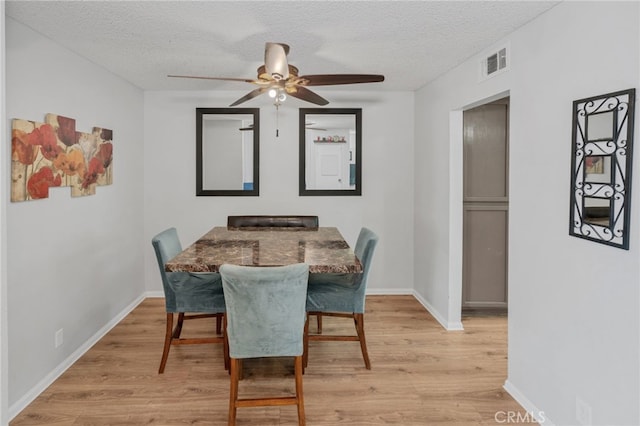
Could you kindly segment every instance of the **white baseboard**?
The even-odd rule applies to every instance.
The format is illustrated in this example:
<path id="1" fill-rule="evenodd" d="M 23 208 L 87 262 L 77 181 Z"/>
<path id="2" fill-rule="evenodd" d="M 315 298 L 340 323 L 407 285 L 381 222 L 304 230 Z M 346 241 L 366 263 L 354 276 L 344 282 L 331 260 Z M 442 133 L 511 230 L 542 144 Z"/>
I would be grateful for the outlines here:
<path id="1" fill-rule="evenodd" d="M 464 329 L 461 321 L 451 323 L 443 318 L 437 310 L 412 288 L 396 289 L 382 288 L 384 289 L 373 288 L 375 289 L 367 288 L 366 295 L 410 295 L 414 296 L 433 317 L 448 331 L 459 331 Z"/>
<path id="2" fill-rule="evenodd" d="M 412 290 L 412 294 L 439 323 L 448 331 L 460 331 L 464 329 L 461 321 L 454 322 L 450 322 L 441 315 L 439 311 L 434 308 L 431 304 L 418 293 L 414 290 Z"/>
<path id="3" fill-rule="evenodd" d="M 95 344 L 123 319 L 145 299 L 146 295 L 142 294 L 126 307 L 116 316 L 104 326 L 46 376 L 14 404 L 9 407 L 8 417 L 10 421 L 16 416 L 34 400 L 61 375 Z"/>
<path id="4" fill-rule="evenodd" d="M 549 426 L 555 426 L 545 413 L 537 407 L 515 386 L 507 379 L 502 387 L 529 413 L 530 413 L 540 425 Z"/>

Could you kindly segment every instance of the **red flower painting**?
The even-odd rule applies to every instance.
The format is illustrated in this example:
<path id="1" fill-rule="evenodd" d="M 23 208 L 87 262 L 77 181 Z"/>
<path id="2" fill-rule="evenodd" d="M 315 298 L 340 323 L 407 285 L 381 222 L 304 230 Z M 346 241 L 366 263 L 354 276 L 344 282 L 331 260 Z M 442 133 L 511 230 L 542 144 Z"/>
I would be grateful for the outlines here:
<path id="1" fill-rule="evenodd" d="M 61 142 L 67 146 L 71 146 L 78 143 L 79 136 L 76 132 L 75 125 L 75 119 L 73 119 L 61 116 L 57 116 L 56 118 L 59 126 L 57 130 L 57 135 Z"/>
<path id="2" fill-rule="evenodd" d="M 48 124 L 45 124 L 37 128 L 30 134 L 32 144 L 41 146 L 41 151 L 44 157 L 49 160 L 54 160 L 63 150 L 57 143 L 56 134 L 52 126 Z"/>
<path id="3" fill-rule="evenodd" d="M 49 187 L 56 186 L 60 186 L 62 181 L 59 174 L 54 175 L 50 167 L 44 167 L 32 174 L 27 183 L 27 188 L 30 196 L 34 199 L 48 198 L 48 193 Z"/>
<path id="4" fill-rule="evenodd" d="M 94 126 L 91 133 L 78 132 L 75 128 L 75 119 L 47 113 L 44 123 L 18 119 L 12 120 L 11 183 L 11 201 L 16 202 L 48 198 L 49 188 L 62 186 L 71 187 L 71 197 L 89 196 L 95 194 L 97 186 L 112 184 L 112 165 L 113 159 L 112 130 Z"/>
<path id="5" fill-rule="evenodd" d="M 88 169 L 85 174 L 84 179 L 82 183 L 82 189 L 86 189 L 92 184 L 96 183 L 99 175 L 104 173 L 104 168 L 102 164 L 98 159 L 94 157 L 90 160 Z"/>
<path id="6" fill-rule="evenodd" d="M 58 156 L 53 162 L 54 167 L 58 170 L 61 170 L 65 175 L 70 176 L 78 175 L 81 176 L 84 174 L 85 166 L 84 157 L 82 153 L 79 149 L 72 149 L 67 153 L 63 153 Z"/>
<path id="7" fill-rule="evenodd" d="M 30 141 L 29 134 L 19 129 L 12 129 L 12 159 L 16 160 L 25 165 L 31 165 L 35 160 L 38 153 L 38 147 L 31 144 Z"/>
<path id="8" fill-rule="evenodd" d="M 100 161 L 105 169 L 108 168 L 111 163 L 112 159 L 112 143 L 104 143 L 100 145 L 98 153 L 96 154 L 96 158 Z"/>

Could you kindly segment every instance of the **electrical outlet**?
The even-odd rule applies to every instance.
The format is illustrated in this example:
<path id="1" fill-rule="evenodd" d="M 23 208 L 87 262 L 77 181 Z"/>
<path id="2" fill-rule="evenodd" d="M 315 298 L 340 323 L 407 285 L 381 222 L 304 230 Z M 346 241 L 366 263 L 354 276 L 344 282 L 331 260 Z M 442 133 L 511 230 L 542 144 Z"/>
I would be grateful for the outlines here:
<path id="1" fill-rule="evenodd" d="M 580 425 L 585 426 L 592 426 L 592 413 L 591 406 L 589 405 L 579 397 L 576 397 L 576 419 Z"/>
<path id="2" fill-rule="evenodd" d="M 60 330 L 56 331 L 54 339 L 55 344 L 55 348 L 56 348 L 60 347 L 63 343 L 63 329 L 58 329 Z"/>

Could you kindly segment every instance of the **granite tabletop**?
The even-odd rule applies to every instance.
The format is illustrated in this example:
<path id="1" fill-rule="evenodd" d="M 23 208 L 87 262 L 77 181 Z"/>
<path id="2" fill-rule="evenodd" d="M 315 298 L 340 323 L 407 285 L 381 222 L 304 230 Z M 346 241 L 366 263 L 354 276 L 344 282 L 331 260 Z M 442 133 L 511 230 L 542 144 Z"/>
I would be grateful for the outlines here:
<path id="1" fill-rule="evenodd" d="M 310 273 L 362 273 L 362 265 L 336 227 L 304 228 L 239 228 L 215 227 L 164 265 L 168 272 L 184 271 L 189 272 L 218 272 L 220 266 L 224 263 L 248 266 L 279 266 L 303 262 L 309 265 Z"/>

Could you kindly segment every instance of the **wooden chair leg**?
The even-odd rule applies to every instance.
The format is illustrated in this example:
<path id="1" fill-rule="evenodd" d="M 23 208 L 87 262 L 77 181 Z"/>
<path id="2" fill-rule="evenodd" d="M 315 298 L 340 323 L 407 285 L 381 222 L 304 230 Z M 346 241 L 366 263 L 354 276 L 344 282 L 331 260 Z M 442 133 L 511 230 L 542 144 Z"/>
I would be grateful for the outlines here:
<path id="1" fill-rule="evenodd" d="M 302 378 L 303 370 L 303 365 L 302 356 L 295 356 L 295 377 L 296 395 L 299 426 L 305 426 L 306 422 L 305 417 L 304 405 L 303 388 L 303 382 Z"/>
<path id="2" fill-rule="evenodd" d="M 304 327 L 303 336 L 303 374 L 304 372 L 304 368 L 306 368 L 308 364 L 308 357 L 309 335 L 309 315 L 307 315 Z"/>
<path id="3" fill-rule="evenodd" d="M 173 338 L 176 339 L 180 338 L 181 333 L 184 320 L 185 314 L 184 312 L 180 312 L 179 314 L 178 312 L 178 318 L 176 326 L 174 331 L 173 332 Z"/>
<path id="4" fill-rule="evenodd" d="M 221 334 L 222 318 L 222 316 L 225 314 L 216 314 L 216 334 L 220 335 Z"/>
<path id="5" fill-rule="evenodd" d="M 238 366 L 237 371 L 238 380 L 240 381 L 244 379 L 244 359 L 239 359 L 237 363 Z"/>
<path id="6" fill-rule="evenodd" d="M 167 313 L 166 320 L 166 329 L 164 347 L 160 365 L 158 373 L 163 374 L 168 357 L 169 352 L 171 345 L 173 330 L 173 313 Z"/>
<path id="7" fill-rule="evenodd" d="M 359 340 L 366 368 L 366 369 L 370 370 L 371 366 L 368 354 L 366 343 L 364 328 L 364 315 L 361 313 L 354 313 L 354 319 Z"/>
<path id="8" fill-rule="evenodd" d="M 228 337 L 226 331 L 227 326 L 226 321 L 226 315 L 223 315 L 223 331 L 222 329 L 223 337 L 223 352 L 224 364 L 225 370 L 228 370 L 230 374 L 230 370 L 229 346 Z"/>
<path id="9" fill-rule="evenodd" d="M 229 409 L 228 426 L 235 426 L 237 406 L 238 394 L 238 374 L 239 360 L 232 358 L 230 361 L 230 395 Z"/>

